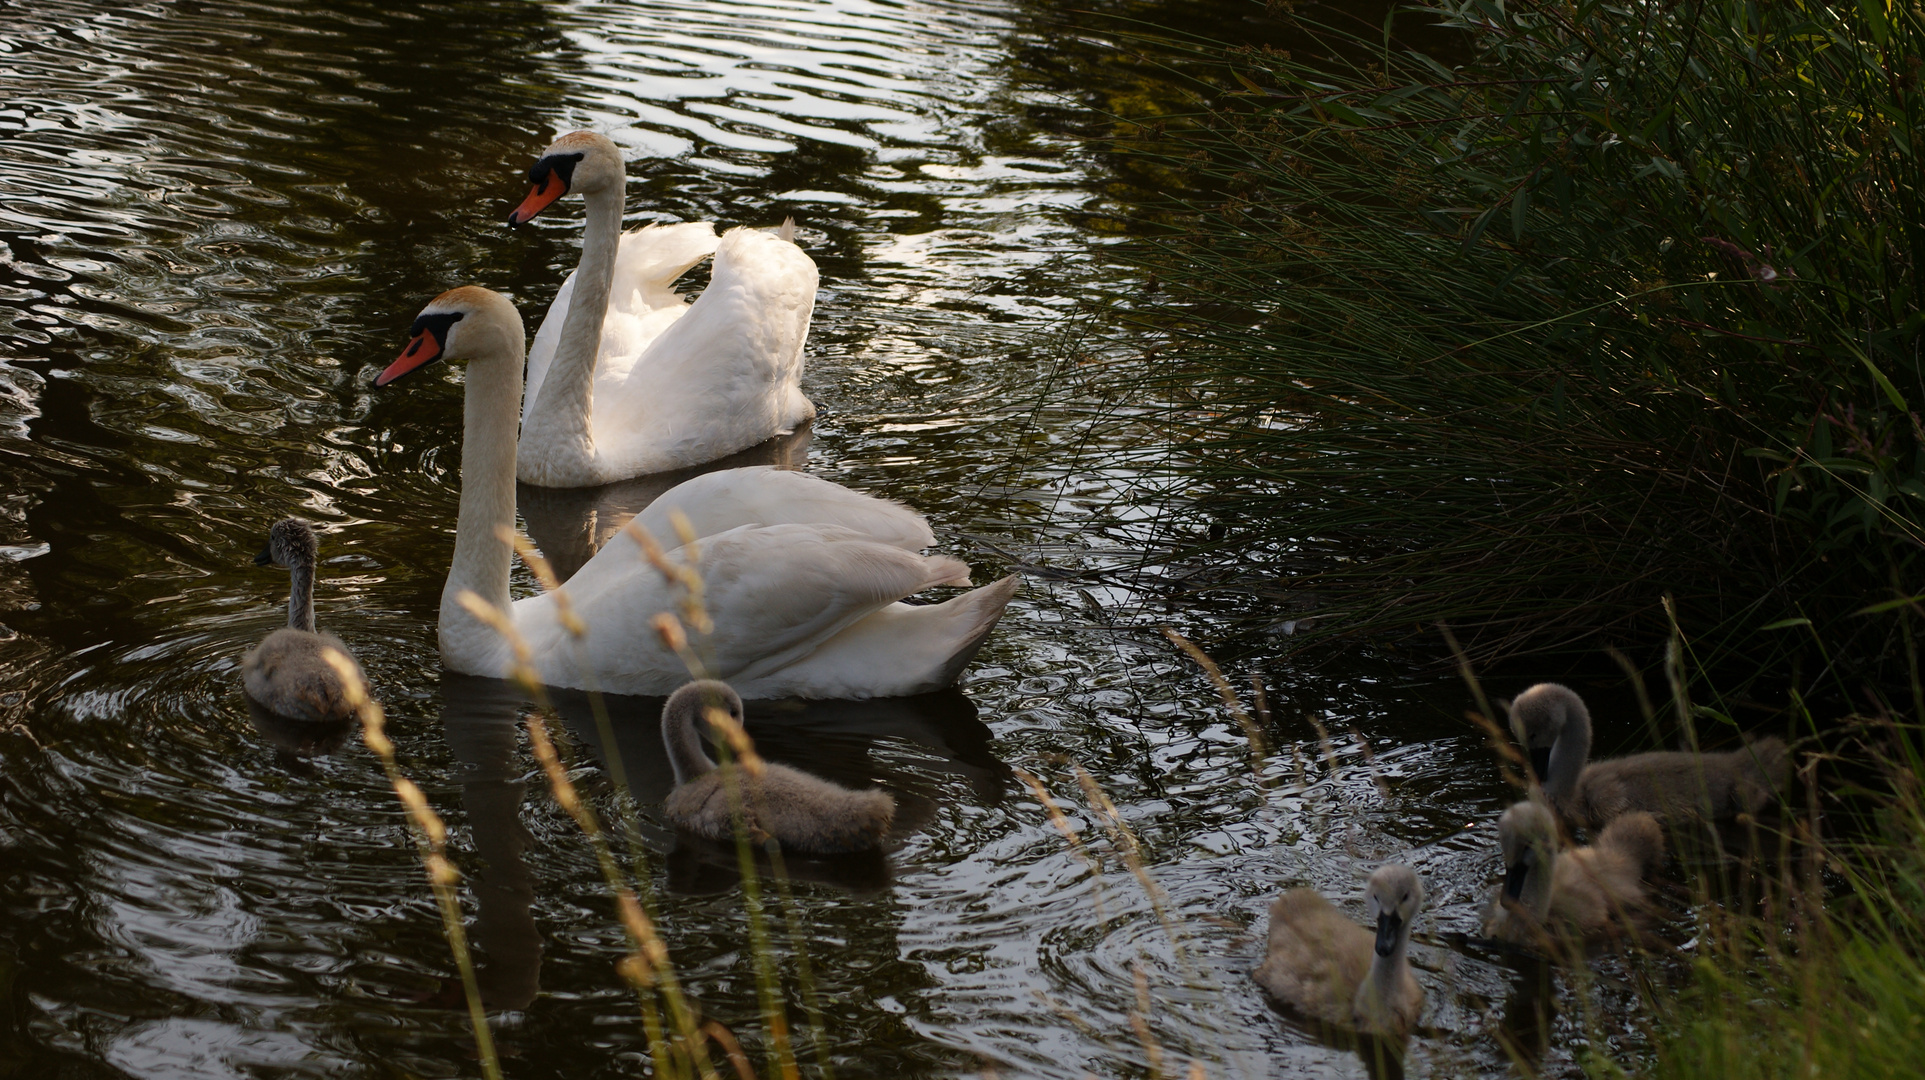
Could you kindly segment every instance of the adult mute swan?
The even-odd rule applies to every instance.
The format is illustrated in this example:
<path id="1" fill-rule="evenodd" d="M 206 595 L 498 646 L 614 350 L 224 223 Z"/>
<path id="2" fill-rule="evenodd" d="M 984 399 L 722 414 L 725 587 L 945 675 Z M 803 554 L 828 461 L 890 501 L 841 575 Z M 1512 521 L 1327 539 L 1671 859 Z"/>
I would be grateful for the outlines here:
<path id="1" fill-rule="evenodd" d="M 244 691 L 254 702 L 278 718 L 321 724 L 345 723 L 357 716 L 340 674 L 323 656 L 325 650 L 334 649 L 347 659 L 357 678 L 365 680 L 347 647 L 337 636 L 317 631 L 313 599 L 314 577 L 318 561 L 318 542 L 311 524 L 298 518 L 286 518 L 271 526 L 267 546 L 253 559 L 257 566 L 275 565 L 289 569 L 291 582 L 287 626 L 271 633 L 242 659 Z"/>
<path id="2" fill-rule="evenodd" d="M 898 600 L 938 584 L 968 584 L 968 567 L 953 558 L 921 555 L 903 545 L 929 535 L 910 510 L 847 492 L 827 498 L 828 482 L 765 468 L 697 476 L 694 498 L 673 488 L 659 500 L 691 516 L 700 534 L 698 568 L 714 630 L 702 643 L 713 675 L 729 681 L 743 697 L 865 698 L 923 693 L 952 683 L 989 633 L 1018 584 L 1014 575 L 935 605 L 906 605 Z M 443 293 L 421 311 L 404 353 L 375 380 L 380 387 L 438 358 L 467 363 L 461 483 L 455 550 L 440 606 L 439 643 L 444 665 L 457 672 L 500 677 L 510 668 L 511 645 L 459 601 L 469 591 L 507 614 L 538 675 L 551 686 L 666 696 L 689 679 L 684 663 L 662 642 L 651 621 L 679 600 L 630 535 L 617 536 L 577 571 L 564 588 L 588 630 L 578 643 L 563 629 L 554 593 L 509 602 L 510 531 L 515 518 L 515 427 L 523 358 L 523 324 L 512 303 L 487 289 L 464 287 Z M 645 513 L 642 524 L 671 545 L 673 532 Z M 832 521 L 794 519 L 821 513 L 825 502 Z"/>
<path id="3" fill-rule="evenodd" d="M 1266 956 L 1252 977 L 1270 993 L 1315 1020 L 1397 1040 L 1407 1036 L 1421 1014 L 1425 993 L 1410 970 L 1407 953 L 1412 921 L 1426 899 L 1420 879 L 1410 867 L 1392 864 L 1378 868 L 1366 886 L 1366 908 L 1375 930 L 1356 925 L 1312 889 L 1295 889 L 1281 896 L 1271 907 Z"/>
<path id="4" fill-rule="evenodd" d="M 620 231 L 626 175 L 619 151 L 607 137 L 579 130 L 551 144 L 528 173 L 534 187 L 508 220 L 518 226 L 569 193 L 581 193 L 588 207 L 582 258 L 546 313 L 530 351 L 518 466 L 521 481 L 544 487 L 586 487 L 704 463 L 753 446 L 811 420 L 816 410 L 798 387 L 818 277 L 814 262 L 792 242 L 792 225 L 779 235 L 738 227 L 718 239 L 708 222 L 649 226 L 625 235 Z M 672 288 L 676 277 L 713 252 L 711 284 L 689 305 Z"/>
<path id="5" fill-rule="evenodd" d="M 840 854 L 876 848 L 888 830 L 895 816 L 895 799 L 881 790 L 852 791 L 785 765 L 764 761 L 758 774 L 733 763 L 719 769 L 703 748 L 698 726 L 708 708 L 718 710 L 739 726 L 744 718 L 741 698 L 726 684 L 712 679 L 687 683 L 669 697 L 662 714 L 662 735 L 678 784 L 665 799 L 665 814 L 675 826 L 710 840 L 725 841 L 734 837 L 734 800 L 741 799 L 743 820 L 753 840 L 772 836 L 786 850 L 816 854 Z"/>
<path id="6" fill-rule="evenodd" d="M 1529 752 L 1532 770 L 1553 810 L 1570 825 L 1596 831 L 1622 815 L 1643 810 L 1673 824 L 1691 819 L 1730 820 L 1741 814 L 1756 815 L 1774 800 L 1786 783 L 1789 766 L 1787 748 L 1780 738 L 1763 738 L 1731 752 L 1699 754 L 1679 751 L 1648 752 L 1586 764 L 1593 734 L 1590 714 L 1579 694 L 1558 683 L 1538 683 L 1519 695 L 1509 707 L 1512 731 Z"/>

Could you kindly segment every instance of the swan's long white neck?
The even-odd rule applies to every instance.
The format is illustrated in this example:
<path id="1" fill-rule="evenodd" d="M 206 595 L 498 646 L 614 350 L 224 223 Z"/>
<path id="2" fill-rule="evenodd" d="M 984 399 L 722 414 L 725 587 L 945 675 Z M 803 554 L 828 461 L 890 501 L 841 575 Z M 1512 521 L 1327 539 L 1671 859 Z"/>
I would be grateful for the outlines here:
<path id="1" fill-rule="evenodd" d="M 581 447 L 582 460 L 591 459 L 594 449 L 591 431 L 593 377 L 621 238 L 623 190 L 618 186 L 584 193 L 587 210 L 582 257 L 576 273 L 570 306 L 565 316 L 553 358 L 527 416 L 528 438 L 545 446 L 575 444 Z"/>
<path id="2" fill-rule="evenodd" d="M 456 635 L 470 642 L 495 633 L 458 603 L 460 592 L 470 590 L 506 613 L 510 604 L 509 585 L 512 545 L 502 534 L 513 529 L 515 513 L 516 434 L 522 381 L 523 347 L 518 335 L 506 335 L 493 354 L 467 363 L 460 496 L 455 549 L 441 601 L 440 634 L 444 661 L 449 661 L 449 640 Z"/>
<path id="3" fill-rule="evenodd" d="M 290 567 L 291 588 L 288 609 L 288 627 L 311 633 L 316 631 L 313 596 L 315 565 L 312 560 L 307 560 Z"/>
<path id="4" fill-rule="evenodd" d="M 697 729 L 696 720 L 698 709 L 679 709 L 667 718 L 663 728 L 663 737 L 678 786 L 711 771 L 716 767 L 705 751 Z"/>

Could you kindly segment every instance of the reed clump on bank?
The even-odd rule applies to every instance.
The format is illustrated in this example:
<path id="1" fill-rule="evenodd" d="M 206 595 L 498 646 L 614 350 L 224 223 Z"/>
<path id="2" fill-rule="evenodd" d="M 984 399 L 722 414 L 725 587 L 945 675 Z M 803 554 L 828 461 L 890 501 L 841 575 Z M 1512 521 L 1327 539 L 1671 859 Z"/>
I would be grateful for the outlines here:
<path id="1" fill-rule="evenodd" d="M 1667 591 L 1710 667 L 1740 675 L 1816 659 L 1815 640 L 1835 643 L 1821 662 L 1892 681 L 1908 656 L 1897 620 L 1860 610 L 1915 590 L 1925 563 L 1925 367 L 1917 258 L 1925 226 L 1918 139 L 1925 134 L 1925 18 L 1912 0 L 1831 6 L 1714 0 L 1668 5 L 1447 0 L 1422 12 L 1461 31 L 1477 51 L 1462 69 L 1314 27 L 1332 47 L 1313 64 L 1269 49 L 1217 49 L 1223 92 L 1201 114 L 1135 118 L 1110 145 L 1124 170 L 1180 165 L 1209 197 L 1171 196 L 1176 222 L 1139 249 L 1153 285 L 1122 312 L 1141 353 L 1097 373 L 1153 431 L 1170 489 L 1144 493 L 1151 503 L 1178 494 L 1195 516 L 1197 586 L 1254 595 L 1269 609 L 1316 617 L 1312 637 L 1410 631 L 1449 619 L 1479 663 L 1525 650 L 1651 640 L 1664 633 Z"/>
<path id="2" fill-rule="evenodd" d="M 1840 721 L 1837 749 L 1850 758 L 1882 761 L 1879 791 L 1862 815 L 1836 812 L 1835 796 L 1854 794 L 1825 781 L 1821 760 L 1810 760 L 1803 772 L 1808 806 L 1787 808 L 1788 824 L 1773 871 L 1756 873 L 1734 903 L 1718 904 L 1700 896 L 1700 935 L 1680 1007 L 1661 1000 L 1654 1058 L 1642 1072 L 1662 1080 L 1716 1076 L 1733 1080 L 1784 1080 L 1818 1076 L 1848 1080 L 1895 1080 L 1916 1075 L 1925 1036 L 1925 877 L 1925 802 L 1921 802 L 1920 728 L 1881 715 Z M 1834 804 L 1834 813 L 1820 813 L 1821 802 Z"/>

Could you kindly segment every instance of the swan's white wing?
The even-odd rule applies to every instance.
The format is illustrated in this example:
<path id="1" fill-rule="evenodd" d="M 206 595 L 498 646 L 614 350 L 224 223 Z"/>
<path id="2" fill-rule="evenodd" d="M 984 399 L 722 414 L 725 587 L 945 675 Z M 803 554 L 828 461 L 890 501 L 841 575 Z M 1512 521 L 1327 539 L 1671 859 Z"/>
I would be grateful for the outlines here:
<path id="1" fill-rule="evenodd" d="M 957 560 L 940 556 L 923 556 L 864 539 L 850 530 L 820 524 L 741 528 L 701 541 L 704 593 L 716 627 L 708 642 L 719 677 L 748 681 L 798 661 L 855 622 L 900 599 L 939 584 L 967 583 L 969 569 Z"/>
<path id="2" fill-rule="evenodd" d="M 605 379 L 616 385 L 626 380 L 635 361 L 648 344 L 687 309 L 686 301 L 672 290 L 674 282 L 683 273 L 714 252 L 719 241 L 710 222 L 651 225 L 623 234 L 619 242 L 596 368 L 597 396 Z M 577 272 L 571 270 L 545 315 L 528 353 L 523 419 L 525 423 L 529 405 L 534 402 L 553 358 L 572 295 Z"/>
<path id="3" fill-rule="evenodd" d="M 794 244 L 753 229 L 735 229 L 720 238 L 711 283 L 682 316 L 653 339 L 619 387 L 597 382 L 593 419 L 598 454 L 623 476 L 712 460 L 772 437 L 813 416 L 813 409 L 797 388 L 818 278 L 814 263 Z"/>
<path id="4" fill-rule="evenodd" d="M 870 540 L 915 552 L 933 545 L 934 537 L 922 515 L 899 503 L 871 496 L 808 474 L 766 466 L 752 466 L 711 472 L 689 479 L 661 494 L 634 521 L 665 547 L 680 543 L 671 521 L 671 511 L 679 510 L 686 515 L 697 537 L 711 536 L 745 524 L 821 524 L 845 527 Z"/>
<path id="5" fill-rule="evenodd" d="M 716 251 L 718 239 L 709 221 L 649 226 L 623 234 L 619 244 L 596 367 L 595 409 L 603 409 L 606 396 L 627 381 L 642 354 L 659 335 L 688 311 L 687 301 L 673 290 L 677 278 Z"/>
<path id="6" fill-rule="evenodd" d="M 673 290 L 675 280 L 703 259 L 716 252 L 719 241 L 710 222 L 648 225 L 624 234 L 618 249 L 610 297 L 610 310 L 632 310 L 684 302 Z"/>
<path id="7" fill-rule="evenodd" d="M 798 660 L 852 624 L 899 599 L 935 585 L 966 580 L 967 567 L 952 558 L 922 556 L 864 539 L 852 531 L 831 526 L 784 525 L 768 527 L 746 526 L 703 539 L 698 546 L 706 605 L 716 630 L 703 645 L 719 678 L 749 680 Z M 666 693 L 689 677 L 679 660 L 661 644 L 651 622 L 658 613 L 672 609 L 676 596 L 630 538 L 616 537 L 572 578 L 565 588 L 588 629 L 580 651 L 598 685 L 623 693 Z M 515 603 L 515 623 L 536 655 L 537 670 L 557 685 L 582 685 L 574 645 L 559 628 L 552 597 L 542 596 Z"/>
<path id="8" fill-rule="evenodd" d="M 889 604 L 849 626 L 796 662 L 753 681 L 738 679 L 733 685 L 746 698 L 773 698 L 792 696 L 854 699 L 924 693 L 952 685 L 992 631 L 1020 582 L 1013 575 L 936 604 Z"/>

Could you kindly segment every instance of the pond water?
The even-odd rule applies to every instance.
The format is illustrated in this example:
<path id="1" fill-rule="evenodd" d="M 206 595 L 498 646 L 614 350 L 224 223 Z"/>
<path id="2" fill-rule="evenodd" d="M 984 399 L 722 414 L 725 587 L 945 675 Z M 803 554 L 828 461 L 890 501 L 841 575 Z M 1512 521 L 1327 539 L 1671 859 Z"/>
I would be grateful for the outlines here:
<path id="1" fill-rule="evenodd" d="M 501 288 L 537 317 L 579 250 L 579 201 L 513 233 L 501 224 L 538 149 L 575 127 L 607 132 L 630 153 L 629 222 L 694 219 L 769 227 L 791 214 L 822 274 L 805 384 L 821 418 L 771 456 L 921 509 L 983 581 L 1025 564 L 1027 586 L 957 691 L 904 701 L 758 709 L 751 728 L 769 757 L 898 793 L 904 824 L 885 861 L 796 867 L 796 915 L 827 1019 L 828 1054 L 839 1077 L 1148 1075 L 1202 1061 L 1209 1076 L 1362 1075 L 1361 1060 L 1272 1008 L 1249 980 L 1269 899 L 1288 886 L 1316 887 L 1361 918 L 1361 880 L 1384 858 L 1417 866 L 1432 895 L 1414 954 L 1432 1001 L 1409 1064 L 1414 1075 L 1506 1074 L 1496 1036 L 1534 986 L 1500 956 L 1463 942 L 1497 867 L 1492 822 L 1510 795 L 1455 683 L 1378 653 L 1302 671 L 1278 659 L 1281 641 L 1239 641 L 1237 676 L 1262 675 L 1273 701 L 1266 763 L 1194 668 L 1147 628 L 1160 618 L 1210 639 L 1207 601 L 1148 618 L 1131 594 L 1049 573 L 1103 557 L 1089 521 L 1111 511 L 1134 478 L 1091 466 L 1106 434 L 1033 402 L 1063 361 L 1058 326 L 1080 290 L 1115 284 L 1102 254 L 1117 195 L 1076 138 L 1098 122 L 1077 110 L 1117 74 L 1102 37 L 1047 5 L 990 0 L 373 4 L 48 0 L 9 8 L 0 45 L 0 770 L 0 1078 L 476 1076 L 473 1039 L 423 872 L 380 763 L 354 739 L 325 753 L 251 717 L 239 686 L 239 656 L 283 618 L 286 576 L 250 565 L 272 520 L 296 512 L 324 527 L 319 618 L 355 648 L 388 710 L 402 765 L 446 820 L 508 1076 L 641 1076 L 645 1034 L 613 966 L 625 949 L 591 849 L 548 794 L 516 723 L 528 706 L 504 685 L 440 672 L 433 624 L 457 506 L 461 387 L 454 371 L 372 390 L 423 302 L 457 283 Z M 685 987 L 753 1049 L 763 1045 L 743 893 L 729 858 L 681 844 L 651 816 L 669 781 L 650 701 L 614 701 L 612 751 L 576 699 L 561 700 L 557 737 L 605 818 L 619 813 L 603 763 L 619 751 L 640 798 L 661 925 Z M 1550 1071 L 1567 1071 L 1580 1038 L 1635 1040 L 1634 996 L 1608 960 L 1599 986 L 1560 994 Z M 587 498 L 523 498 L 528 530 L 551 549 L 608 531 L 656 490 L 644 484 Z M 1238 42 L 1284 33 L 1252 4 L 1120 8 Z M 1085 769 L 1138 839 L 1153 898 L 1078 786 Z M 1088 843 L 1068 847 L 1016 770 L 1038 776 Z"/>

